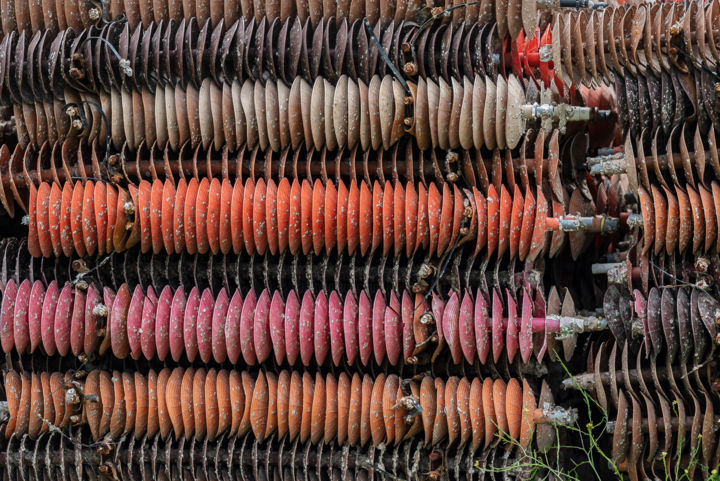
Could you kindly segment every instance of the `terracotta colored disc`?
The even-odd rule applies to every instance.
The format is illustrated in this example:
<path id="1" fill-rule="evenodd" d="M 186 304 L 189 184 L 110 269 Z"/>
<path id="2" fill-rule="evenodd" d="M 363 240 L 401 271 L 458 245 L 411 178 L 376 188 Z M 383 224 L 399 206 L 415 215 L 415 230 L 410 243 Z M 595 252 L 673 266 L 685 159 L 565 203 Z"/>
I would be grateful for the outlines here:
<path id="1" fill-rule="evenodd" d="M 233 245 L 232 242 L 233 237 L 231 220 L 233 189 L 232 183 L 227 179 L 223 179 L 220 190 L 220 201 L 218 225 L 219 251 L 226 255 L 230 253 Z"/>
<path id="2" fill-rule="evenodd" d="M 268 224 L 266 214 L 266 185 L 264 179 L 260 178 L 255 185 L 252 203 L 252 211 L 250 214 L 252 218 L 251 230 L 246 232 L 252 232 L 255 248 L 259 255 L 264 255 L 267 248 L 268 238 Z M 247 186 L 246 191 L 247 194 Z"/>
<path id="3" fill-rule="evenodd" d="M 513 378 L 509 380 L 506 388 L 505 397 L 505 412 L 507 419 L 508 433 L 512 439 L 517 440 L 519 439 L 521 429 L 522 413 L 522 391 L 519 382 Z"/>
<path id="4" fill-rule="evenodd" d="M 523 215 L 525 208 L 525 202 L 519 187 L 516 183 L 512 201 L 512 206 L 510 222 L 509 239 L 509 246 L 511 259 L 515 258 L 519 253 L 520 242 L 523 223 Z"/>
<path id="5" fill-rule="evenodd" d="M 492 442 L 499 425 L 496 417 L 495 406 L 493 395 L 493 381 L 487 377 L 483 382 L 482 389 L 482 405 L 484 417 L 485 439 L 484 446 L 487 448 Z"/>
<path id="6" fill-rule="evenodd" d="M 334 223 L 336 238 L 333 242 L 337 247 L 338 252 L 344 252 L 349 240 L 348 221 L 349 211 L 349 191 L 344 182 L 341 179 L 338 183 L 336 193 L 336 216 Z M 326 221 L 326 226 L 328 226 L 327 219 Z M 331 190 L 328 186 L 328 192 Z M 333 230 L 331 226 L 329 230 Z M 331 197 L 332 193 L 329 194 Z"/>
<path id="7" fill-rule="evenodd" d="M 275 183 L 271 178 L 267 181 L 265 210 L 268 249 L 273 256 L 278 252 L 278 236 L 279 232 L 277 200 L 278 189 Z"/>
<path id="8" fill-rule="evenodd" d="M 227 376 L 225 376 L 225 383 L 219 381 L 220 377 L 215 369 L 210 369 L 205 376 L 205 391 L 203 395 L 203 399 L 205 403 L 205 426 L 208 441 L 214 441 L 218 433 L 220 426 L 220 405 L 224 403 L 226 404 L 224 424 L 222 428 L 224 430 L 230 422 L 229 414 L 230 398 L 229 385 Z"/>
<path id="9" fill-rule="evenodd" d="M 293 371 L 291 375 L 289 391 L 288 427 L 289 439 L 292 440 L 296 439 L 300 433 L 303 409 L 303 379 L 298 371 Z"/>
<path id="10" fill-rule="evenodd" d="M 138 189 L 138 199 L 139 203 L 136 207 L 136 218 L 139 223 L 140 231 L 140 236 L 141 252 L 146 253 L 151 252 L 152 248 L 151 212 L 151 198 L 152 186 L 148 181 L 144 180 L 140 182 Z"/>
<path id="11" fill-rule="evenodd" d="M 337 441 L 340 445 L 344 444 L 348 437 L 350 409 L 350 404 L 352 392 L 351 380 L 346 373 L 341 372 L 338 378 L 337 385 L 337 434 L 336 432 Z"/>
<path id="12" fill-rule="evenodd" d="M 87 417 L 87 422 L 94 440 L 99 440 L 100 436 L 100 422 L 102 415 L 102 404 L 101 402 L 99 380 L 100 371 L 96 370 L 92 370 L 85 379 L 84 392 L 86 396 L 83 408 Z"/>
<path id="13" fill-rule="evenodd" d="M 406 255 L 409 257 L 415 252 L 418 238 L 418 195 L 413 183 L 408 183 L 404 192 L 400 189 L 400 195 L 396 189 L 396 198 L 399 199 L 403 194 L 405 198 L 405 204 L 402 210 L 405 216 L 404 223 L 404 230 L 406 249 Z M 396 231 L 396 236 L 399 238 L 404 233 Z M 397 210 L 401 209 L 396 201 L 395 205 Z M 396 253 L 400 251 L 396 245 L 396 247 Z"/>
<path id="14" fill-rule="evenodd" d="M 338 419 L 338 394 L 338 382 L 332 374 L 327 374 L 325 381 L 325 419 L 323 420 L 324 428 L 324 435 L 323 439 L 326 444 L 330 443 L 337 437 Z"/>
<path id="15" fill-rule="evenodd" d="M 382 245 L 384 236 L 383 231 L 383 212 L 384 208 L 383 201 L 384 197 L 382 185 L 376 180 L 373 185 L 372 194 L 372 241 L 370 251 L 372 254 L 379 247 Z"/>
<path id="16" fill-rule="evenodd" d="M 72 196 L 70 222 L 73 244 L 76 253 L 81 257 L 85 255 L 86 251 L 83 235 L 83 216 L 84 194 L 84 187 L 79 181 L 74 184 Z"/>
<path id="17" fill-rule="evenodd" d="M 356 372 L 351 379 L 349 405 L 348 412 L 347 433 L 348 431 L 347 440 L 349 445 L 354 446 L 359 444 L 361 435 L 362 425 L 362 409 L 363 389 L 364 383 L 362 378 Z"/>
<path id="18" fill-rule="evenodd" d="M 359 238 L 360 253 L 363 255 L 367 254 L 370 249 L 373 242 L 373 196 L 367 186 L 366 182 L 361 182 L 359 196 L 358 210 L 359 228 Z M 351 236 L 352 220 L 351 215 L 353 211 L 349 211 L 348 222 L 348 235 Z M 350 201 L 352 202 L 352 189 Z"/>
<path id="19" fill-rule="evenodd" d="M 290 184 L 287 178 L 282 178 L 277 186 L 276 202 L 277 224 L 277 246 L 278 252 L 284 252 L 288 249 L 289 235 L 290 203 Z"/>
<path id="20" fill-rule="evenodd" d="M 453 196 L 452 229 L 452 235 L 450 240 L 449 247 L 456 246 L 460 238 L 464 220 L 464 212 L 466 204 L 468 200 L 457 186 L 458 185 L 453 185 Z"/>
<path id="21" fill-rule="evenodd" d="M 326 385 L 325 380 L 320 373 L 316 373 L 311 405 L 310 424 L 310 441 L 315 444 L 322 440 L 324 436 L 326 417 Z"/>
<path id="22" fill-rule="evenodd" d="M 435 183 L 431 183 L 427 192 L 427 224 L 429 227 L 429 250 L 431 255 L 438 254 L 438 245 L 440 233 L 441 211 L 442 198 Z"/>
<path id="23" fill-rule="evenodd" d="M 163 182 L 156 178 L 152 185 L 152 189 L 150 195 L 150 202 L 149 206 L 150 212 L 150 228 L 152 243 L 152 247 L 153 253 L 158 254 L 162 249 L 164 244 L 163 237 L 163 229 L 162 225 L 163 213 L 163 203 L 164 187 Z"/>
<path id="24" fill-rule="evenodd" d="M 422 409 L 421 416 L 424 428 L 425 440 L 425 445 L 428 446 L 432 439 L 433 427 L 435 423 L 436 411 L 436 391 L 434 382 L 430 376 L 424 376 L 421 382 L 420 393 L 420 405 Z"/>
<path id="25" fill-rule="evenodd" d="M 204 254 L 208 253 L 210 246 L 208 232 L 209 203 L 210 187 L 208 178 L 204 177 L 200 182 L 198 186 L 197 195 L 195 199 L 195 228 L 197 247 L 198 254 Z"/>
<path id="26" fill-rule="evenodd" d="M 347 202 L 347 207 L 346 238 L 348 254 L 353 255 L 358 246 L 360 241 L 361 235 L 366 235 L 365 226 L 360 224 L 361 200 L 360 190 L 355 179 L 352 179 L 348 193 Z M 337 244 L 340 245 L 340 238 Z M 338 230 L 338 235 L 340 234 L 340 230 Z M 362 244 L 361 251 L 362 253 Z"/>
<path id="27" fill-rule="evenodd" d="M 60 229 L 59 236 L 62 248 L 63 254 L 68 257 L 72 256 L 74 250 L 72 240 L 71 213 L 72 206 L 73 190 L 71 182 L 66 182 L 63 186 L 62 193 L 60 214 L 59 221 Z M 109 203 L 111 209 L 116 206 Z"/>
<path id="28" fill-rule="evenodd" d="M 487 207 L 488 223 L 487 246 L 488 248 L 487 253 L 488 257 L 492 255 L 499 244 L 501 216 L 500 215 L 500 197 L 492 184 L 488 187 Z"/>
<path id="29" fill-rule="evenodd" d="M 28 220 L 28 250 L 33 257 L 41 257 L 42 255 L 38 239 L 37 212 L 37 190 L 34 184 L 30 184 Z M 70 255 L 72 254 L 72 248 L 71 246 Z"/>
<path id="30" fill-rule="evenodd" d="M 240 428 L 245 407 L 246 401 L 241 375 L 236 371 L 230 371 L 228 380 L 230 388 L 231 424 L 229 432 L 230 436 L 236 435 Z"/>
<path id="31" fill-rule="evenodd" d="M 300 200 L 300 243 L 303 254 L 307 255 L 312 251 L 313 245 L 313 220 L 314 216 L 313 209 L 313 188 L 311 183 L 305 178 L 301 183 Z"/>
<path id="32" fill-rule="evenodd" d="M 484 438 L 484 419 L 482 394 L 483 384 L 480 378 L 474 378 L 470 386 L 469 401 L 469 413 L 472 429 L 472 449 L 475 450 L 479 449 L 483 442 Z"/>
<path id="33" fill-rule="evenodd" d="M 529 446 L 534 428 L 534 420 L 536 404 L 534 395 L 529 385 L 526 380 L 523 380 L 522 407 L 522 413 L 519 438 L 520 446 L 525 447 Z"/>
<path id="34" fill-rule="evenodd" d="M 338 224 L 343 221 L 339 218 L 338 205 L 338 192 L 332 180 L 328 179 L 324 190 L 325 196 L 323 204 L 324 208 L 324 239 L 326 252 L 330 252 L 335 247 L 338 233 Z"/>
<path id="35" fill-rule="evenodd" d="M 535 209 L 536 211 L 535 199 L 531 191 L 527 190 L 526 192 L 522 215 L 522 225 L 520 229 L 520 234 L 518 248 L 519 260 L 524 261 L 530 250 L 532 242 L 533 227 L 535 222 Z"/>
<path id="36" fill-rule="evenodd" d="M 241 227 L 243 234 L 243 238 L 246 252 L 252 255 L 255 251 L 254 217 L 255 183 L 253 179 L 247 179 L 243 190 L 244 194 L 242 208 L 242 218 Z M 234 228 L 240 228 L 240 226 L 234 226 Z M 262 213 L 264 219 L 264 208 Z M 262 200 L 264 204 L 264 194 Z"/>
<path id="37" fill-rule="evenodd" d="M 302 378 L 302 403 L 300 427 L 300 431 L 299 436 L 300 442 L 307 442 L 310 438 L 312 431 L 312 408 L 315 389 L 315 384 L 311 376 L 308 372 L 304 372 Z"/>
<path id="38" fill-rule="evenodd" d="M 43 257 L 49 258 L 53 253 L 53 247 L 51 237 L 51 225 L 49 222 L 51 203 L 50 195 L 52 190 L 48 183 L 42 182 L 37 191 L 37 199 L 35 211 L 36 219 L 38 244 Z"/>
<path id="39" fill-rule="evenodd" d="M 182 390 L 182 383 L 184 372 L 183 368 L 175 368 L 170 374 L 165 385 L 160 381 L 165 379 L 166 374 L 160 372 L 159 381 L 159 386 L 161 386 L 160 397 L 162 400 L 162 390 L 164 386 L 164 396 L 166 411 L 159 410 L 160 425 L 161 433 L 165 431 L 169 432 L 171 427 L 177 440 L 183 435 L 182 404 L 181 396 Z"/>
<path id="40" fill-rule="evenodd" d="M 384 188 L 382 191 L 382 216 L 381 220 L 382 232 L 382 237 L 383 255 L 387 256 L 392 248 L 394 240 L 394 216 L 395 212 L 394 201 L 394 193 L 392 185 L 389 181 L 386 181 Z"/>
<path id="41" fill-rule="evenodd" d="M 267 379 L 261 370 L 258 375 L 252 392 L 252 396 L 250 400 L 250 423 L 255 437 L 259 440 L 263 440 L 265 436 L 267 420 L 269 396 Z"/>
<path id="42" fill-rule="evenodd" d="M 205 220 L 206 223 L 205 234 L 207 246 L 213 254 L 218 254 L 220 250 L 220 236 L 221 194 L 221 183 L 217 178 L 213 178 L 208 185 L 206 179 L 204 179 L 204 184 L 207 188 L 207 212 Z M 198 245 L 198 250 L 202 253 L 200 246 L 201 242 L 199 240 Z M 198 227 L 198 233 L 202 230 Z"/>
<path id="43" fill-rule="evenodd" d="M 311 210 L 311 235 L 312 244 L 315 254 L 318 255 L 322 252 L 325 242 L 325 227 L 324 223 L 325 219 L 324 205 L 325 199 L 325 189 L 320 179 L 316 179 L 312 189 Z M 303 183 L 303 196 L 305 193 L 305 183 Z"/>
<path id="44" fill-rule="evenodd" d="M 49 198 L 48 220 L 49 232 L 53 255 L 58 257 L 62 251 L 60 234 L 61 224 L 60 220 L 61 216 L 62 192 L 58 184 L 54 182 L 52 182 Z M 98 183 L 97 186 L 104 186 L 104 183 Z M 105 240 L 103 240 L 103 245 L 105 245 Z"/>
<path id="45" fill-rule="evenodd" d="M 98 239 L 98 233 L 96 224 L 94 200 L 95 192 L 94 183 L 89 179 L 85 184 L 83 197 L 82 214 L 82 236 L 84 240 L 86 251 L 88 255 L 94 255 L 97 249 Z"/>
<path id="46" fill-rule="evenodd" d="M 438 249 L 437 253 L 440 255 L 444 254 L 451 244 L 451 242 L 457 234 L 453 232 L 454 203 L 453 192 L 447 182 L 443 186 L 442 205 L 439 224 Z"/>
<path id="47" fill-rule="evenodd" d="M 277 436 L 282 439 L 289 432 L 289 423 L 291 414 L 290 409 L 290 393 L 291 375 L 289 370 L 281 370 L 277 379 L 277 393 L 276 397 L 277 409 Z"/>
<path id="48" fill-rule="evenodd" d="M 195 424 L 195 415 L 194 404 L 195 400 L 194 395 L 194 380 L 196 373 L 195 369 L 191 367 L 184 371 L 181 383 L 180 399 L 181 405 L 181 417 L 184 435 L 189 438 L 195 434 L 196 427 Z"/>
<path id="49" fill-rule="evenodd" d="M 447 419 L 448 433 L 448 445 L 454 444 L 461 434 L 460 420 L 457 409 L 457 393 L 459 386 L 459 379 L 453 375 L 446 381 L 444 398 L 445 404 L 445 410 Z"/>
<path id="50" fill-rule="evenodd" d="M 124 426 L 121 419 L 122 434 L 126 434 L 131 433 L 135 426 L 137 411 L 137 405 L 136 392 L 134 384 L 134 378 L 132 373 L 126 371 L 121 374 L 119 380 L 114 382 L 120 382 L 123 386 L 123 392 L 125 403 L 125 411 Z"/>
<path id="51" fill-rule="evenodd" d="M 243 220 L 243 210 L 244 192 L 243 185 L 241 180 L 237 180 L 234 184 L 231 201 L 230 212 L 230 227 L 232 234 L 232 244 L 233 252 L 237 254 L 240 253 L 244 245 Z"/>
<path id="52" fill-rule="evenodd" d="M 147 431 L 149 403 L 147 378 L 136 371 L 134 375 L 135 397 L 136 401 L 136 411 L 134 433 L 136 439 L 140 439 Z"/>
<path id="53" fill-rule="evenodd" d="M 378 445 L 384 441 L 386 437 L 385 427 L 383 417 L 383 403 L 382 405 L 384 387 L 386 378 L 381 372 L 372 384 L 372 390 L 369 405 L 369 424 L 371 437 L 373 445 Z"/>
<path id="54" fill-rule="evenodd" d="M 504 184 L 501 188 L 500 199 L 499 224 L 498 239 L 498 257 L 500 257 L 506 252 L 509 247 L 512 210 L 512 199 Z"/>
<path id="55" fill-rule="evenodd" d="M 288 244 L 291 254 L 296 255 L 300 250 L 302 241 L 301 218 L 301 201 L 302 191 L 301 183 L 296 179 L 294 179 L 290 187 L 289 196 L 289 211 L 288 234 Z"/>
<path id="56" fill-rule="evenodd" d="M 445 395 L 445 382 L 440 378 L 435 378 L 436 402 L 436 410 L 435 423 L 433 429 L 432 440 L 432 444 L 436 445 L 448 435 L 447 409 Z"/>
<path id="57" fill-rule="evenodd" d="M 188 182 L 187 189 L 183 191 L 185 195 L 184 197 L 183 226 L 185 244 L 184 249 L 190 254 L 194 254 L 198 251 L 196 225 L 196 213 L 198 194 L 198 184 L 197 179 L 193 178 Z M 177 248 L 177 238 L 178 230 L 176 227 L 176 250 Z M 180 184 L 178 187 L 178 194 L 180 194 Z"/>
<path id="58" fill-rule="evenodd" d="M 548 206 L 541 190 L 537 190 L 537 199 L 535 221 L 535 225 L 533 229 L 532 241 L 528 257 L 531 261 L 537 258 L 537 257 L 544 248 L 547 235 L 546 234 L 546 222 L 548 211 Z"/>
<path id="59" fill-rule="evenodd" d="M 108 217 L 107 190 L 105 182 L 96 182 L 93 196 L 95 223 L 97 230 L 97 252 L 101 255 L 107 253 L 106 248 L 108 236 Z M 51 234 L 57 231 L 57 224 L 53 225 L 50 225 Z M 53 207 L 52 203 L 53 199 L 51 190 L 51 211 Z M 60 205 L 57 203 L 57 211 L 59 212 Z"/>

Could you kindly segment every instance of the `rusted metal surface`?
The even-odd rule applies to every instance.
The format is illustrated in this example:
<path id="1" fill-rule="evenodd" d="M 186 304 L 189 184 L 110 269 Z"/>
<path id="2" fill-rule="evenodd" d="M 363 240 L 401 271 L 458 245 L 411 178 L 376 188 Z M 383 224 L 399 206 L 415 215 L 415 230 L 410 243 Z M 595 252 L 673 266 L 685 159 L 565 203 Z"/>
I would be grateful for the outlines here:
<path id="1" fill-rule="evenodd" d="M 630 479 L 708 479 L 718 466 L 718 331 L 720 324 L 720 164 L 717 147 L 720 0 L 669 3 L 503 0 L 438 5 L 413 2 L 140 2 L 0 2 L 0 96 L 18 137 L 0 148 L 0 346 L 5 354 L 0 412 L 0 464 L 7 479 L 498 479 L 622 474 Z M 588 473 L 572 456 L 589 447 L 604 461 Z"/>

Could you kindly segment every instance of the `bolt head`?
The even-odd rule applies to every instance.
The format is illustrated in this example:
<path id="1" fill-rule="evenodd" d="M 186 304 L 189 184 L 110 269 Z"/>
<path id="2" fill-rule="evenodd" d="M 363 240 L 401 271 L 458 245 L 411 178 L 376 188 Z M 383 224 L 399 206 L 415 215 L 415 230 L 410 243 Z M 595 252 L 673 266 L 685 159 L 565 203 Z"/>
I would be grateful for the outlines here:
<path id="1" fill-rule="evenodd" d="M 418 74 L 418 70 L 417 65 L 413 62 L 408 62 L 403 66 L 403 70 L 406 75 L 414 76 Z"/>

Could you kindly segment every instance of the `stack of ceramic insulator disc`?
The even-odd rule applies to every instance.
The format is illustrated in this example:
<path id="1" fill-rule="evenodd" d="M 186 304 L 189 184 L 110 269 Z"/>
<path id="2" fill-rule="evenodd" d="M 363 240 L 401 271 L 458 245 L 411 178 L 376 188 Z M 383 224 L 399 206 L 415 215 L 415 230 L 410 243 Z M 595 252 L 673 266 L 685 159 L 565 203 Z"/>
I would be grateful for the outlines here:
<path id="1" fill-rule="evenodd" d="M 716 126 L 720 125 L 720 0 L 679 3 L 596 2 L 592 0 L 369 1 L 190 1 L 40 2 L 0 0 L 0 105 L 13 116 L 0 146 L 0 346 L 4 355 L 0 401 L 0 467 L 9 479 L 434 479 L 562 478 L 709 479 L 720 465 L 716 424 L 720 416 L 717 346 L 720 342 L 720 170 Z"/>

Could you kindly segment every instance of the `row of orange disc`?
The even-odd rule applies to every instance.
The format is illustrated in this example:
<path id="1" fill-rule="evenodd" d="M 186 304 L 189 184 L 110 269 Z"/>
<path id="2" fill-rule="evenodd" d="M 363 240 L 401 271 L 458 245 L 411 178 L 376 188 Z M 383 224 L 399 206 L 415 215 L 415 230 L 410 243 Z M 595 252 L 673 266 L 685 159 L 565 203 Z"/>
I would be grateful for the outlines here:
<path id="1" fill-rule="evenodd" d="M 517 184 L 512 195 L 503 184 L 498 193 L 491 183 L 486 197 L 476 188 L 461 191 L 456 185 L 423 184 L 375 182 L 371 189 L 366 182 L 326 183 L 283 179 L 279 182 L 247 179 L 245 183 L 192 178 L 188 183 L 182 180 L 175 187 L 170 180 L 143 181 L 126 189 L 105 182 L 41 183 L 37 191 L 32 185 L 30 191 L 28 248 L 34 257 L 118 252 L 139 244 L 142 252 L 237 253 L 244 250 L 249 254 L 304 253 L 331 251 L 366 254 L 376 252 L 412 255 L 421 249 L 431 256 L 441 255 L 466 242 L 474 242 L 476 254 L 485 249 L 488 257 L 493 255 L 535 259 L 546 247 L 556 253 L 566 237 L 561 224 L 564 206 L 557 202 L 548 203 L 540 190 L 534 195 L 528 187 L 524 193 Z M 593 232 L 600 232 L 611 223 L 594 214 L 594 206 L 576 191 L 569 200 L 574 212 L 587 215 Z M 571 234 L 574 256 L 585 248 L 585 239 L 581 230 Z M 556 217 L 547 217 L 551 207 Z"/>
<path id="2" fill-rule="evenodd" d="M 448 444 L 471 445 L 474 450 L 491 445 L 498 436 L 507 436 L 525 448 L 529 447 L 536 424 L 551 422 L 555 408 L 550 405 L 538 409 L 535 395 L 527 381 L 452 377 L 446 380 L 425 376 L 418 379 L 402 379 L 396 375 L 325 375 L 283 370 L 278 373 L 260 371 L 256 374 L 240 371 L 176 367 L 147 373 L 91 370 L 82 379 L 69 372 L 20 373 L 10 370 L 5 377 L 9 421 L 5 429 L 6 436 L 28 434 L 32 439 L 51 429 L 62 429 L 71 424 L 88 424 L 95 440 L 117 440 L 126 435 L 151 437 L 158 433 L 164 438 L 170 436 L 212 440 L 219 436 L 241 436 L 251 431 L 259 441 L 272 436 L 292 440 L 358 445 L 396 444 L 414 437 L 423 437 L 426 445 Z"/>

